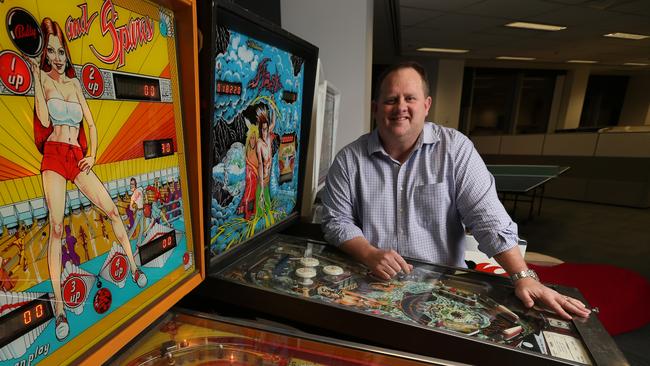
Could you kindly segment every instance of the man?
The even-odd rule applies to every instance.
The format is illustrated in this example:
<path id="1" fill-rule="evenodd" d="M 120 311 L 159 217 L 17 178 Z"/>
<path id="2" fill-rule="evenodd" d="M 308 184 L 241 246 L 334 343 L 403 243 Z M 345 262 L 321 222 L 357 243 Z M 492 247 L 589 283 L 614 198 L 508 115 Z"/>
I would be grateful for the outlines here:
<path id="1" fill-rule="evenodd" d="M 425 122 L 431 103 L 425 70 L 418 63 L 403 63 L 389 67 L 379 78 L 379 89 L 372 108 L 378 128 L 371 133 L 363 136 L 339 152 L 328 174 L 323 203 L 324 208 L 323 227 L 326 239 L 364 264 L 377 276 L 387 280 L 401 272 L 409 273 L 413 267 L 403 259 L 402 255 L 436 263 L 464 267 L 464 225 L 468 227 L 479 242 L 479 248 L 490 257 L 494 256 L 497 261 L 513 278 L 516 296 L 529 308 L 537 301 L 569 320 L 569 313 L 584 317 L 589 316 L 589 310 L 578 300 L 564 296 L 540 283 L 532 271 L 528 269 L 517 247 L 517 226 L 510 218 L 497 197 L 494 180 L 469 139 L 457 131 Z"/>

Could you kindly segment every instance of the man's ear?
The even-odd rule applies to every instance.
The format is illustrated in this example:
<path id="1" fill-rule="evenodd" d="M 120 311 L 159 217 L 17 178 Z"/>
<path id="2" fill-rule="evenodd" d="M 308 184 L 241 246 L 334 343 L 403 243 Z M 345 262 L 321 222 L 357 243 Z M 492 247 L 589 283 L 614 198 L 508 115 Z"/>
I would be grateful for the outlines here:
<path id="1" fill-rule="evenodd" d="M 428 116 L 428 113 L 432 103 L 432 98 L 429 96 L 427 96 L 425 100 L 425 105 L 426 113 Z"/>

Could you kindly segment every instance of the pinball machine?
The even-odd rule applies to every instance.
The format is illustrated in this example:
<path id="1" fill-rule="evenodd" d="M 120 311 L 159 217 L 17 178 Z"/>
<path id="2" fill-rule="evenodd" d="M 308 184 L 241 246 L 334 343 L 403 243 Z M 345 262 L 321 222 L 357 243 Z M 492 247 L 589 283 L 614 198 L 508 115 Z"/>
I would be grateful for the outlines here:
<path id="1" fill-rule="evenodd" d="M 310 123 L 317 50 L 306 42 L 253 14 L 226 2 L 217 2 L 206 6 L 199 14 L 199 26 L 203 29 L 202 80 L 202 128 L 205 174 L 206 278 L 184 301 L 183 305 L 206 311 L 223 311 L 224 307 L 249 310 L 252 316 L 270 317 L 308 330 L 422 355 L 475 364 L 577 365 L 627 364 L 625 359 L 594 314 L 587 319 L 562 320 L 556 314 L 541 308 L 526 309 L 515 296 L 512 284 L 503 277 L 468 270 L 408 260 L 415 268 L 412 274 L 386 281 L 373 278 L 365 268 L 319 240 L 318 232 L 301 238 L 296 232 L 310 234 L 298 217 L 303 188 Z M 553 287 L 560 292 L 584 300 L 576 289 Z"/>
<path id="2" fill-rule="evenodd" d="M 458 363 L 425 357 L 318 336 L 310 335 L 274 325 L 255 323 L 246 320 L 229 318 L 182 309 L 175 309 L 165 314 L 131 344 L 109 361 L 107 365 L 126 365 L 130 366 L 149 365 L 254 365 L 277 366 L 288 365 L 323 366 L 327 365 L 356 366 L 384 365 L 401 366 L 433 365 L 446 366 L 462 365 Z"/>
<path id="3" fill-rule="evenodd" d="M 0 218 L 2 229 L 0 240 L 0 365 L 101 363 L 203 280 L 202 217 L 192 211 L 201 205 L 196 16 L 192 1 L 89 0 L 47 2 L 25 1 L 0 1 L 0 17 L 6 21 L 0 33 Z"/>

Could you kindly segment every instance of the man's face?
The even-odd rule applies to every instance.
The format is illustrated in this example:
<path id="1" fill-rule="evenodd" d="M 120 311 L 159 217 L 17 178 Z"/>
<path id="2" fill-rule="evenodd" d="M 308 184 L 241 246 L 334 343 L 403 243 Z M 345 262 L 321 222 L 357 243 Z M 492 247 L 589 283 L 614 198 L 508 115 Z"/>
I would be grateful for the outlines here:
<path id="1" fill-rule="evenodd" d="M 424 94 L 422 79 L 415 69 L 405 68 L 390 73 L 382 82 L 377 100 L 373 102 L 373 109 L 380 136 L 384 142 L 403 142 L 411 144 L 416 140 L 423 128 L 424 122 L 431 104 L 431 98 Z"/>

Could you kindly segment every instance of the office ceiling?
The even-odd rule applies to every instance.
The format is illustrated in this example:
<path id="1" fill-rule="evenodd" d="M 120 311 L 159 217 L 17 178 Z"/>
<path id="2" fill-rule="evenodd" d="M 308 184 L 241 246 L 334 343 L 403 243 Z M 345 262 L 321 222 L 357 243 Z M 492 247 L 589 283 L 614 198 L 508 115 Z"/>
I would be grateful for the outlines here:
<path id="1" fill-rule="evenodd" d="M 650 38 L 639 40 L 618 39 L 603 37 L 607 33 L 620 32 L 650 35 L 650 0 L 376 0 L 375 5 L 374 40 L 375 58 L 380 61 L 395 55 L 408 57 L 417 56 L 439 58 L 465 58 L 470 65 L 474 61 L 494 60 L 499 56 L 534 57 L 533 63 L 545 63 L 566 64 L 566 60 L 596 60 L 599 66 L 624 69 L 637 68 L 648 70 L 650 66 L 620 66 L 626 62 L 650 64 Z M 555 32 L 510 28 L 503 25 L 515 21 L 521 21 L 566 26 L 565 30 Z M 461 54 L 426 53 L 415 50 L 421 47 L 468 49 L 469 53 Z"/>

